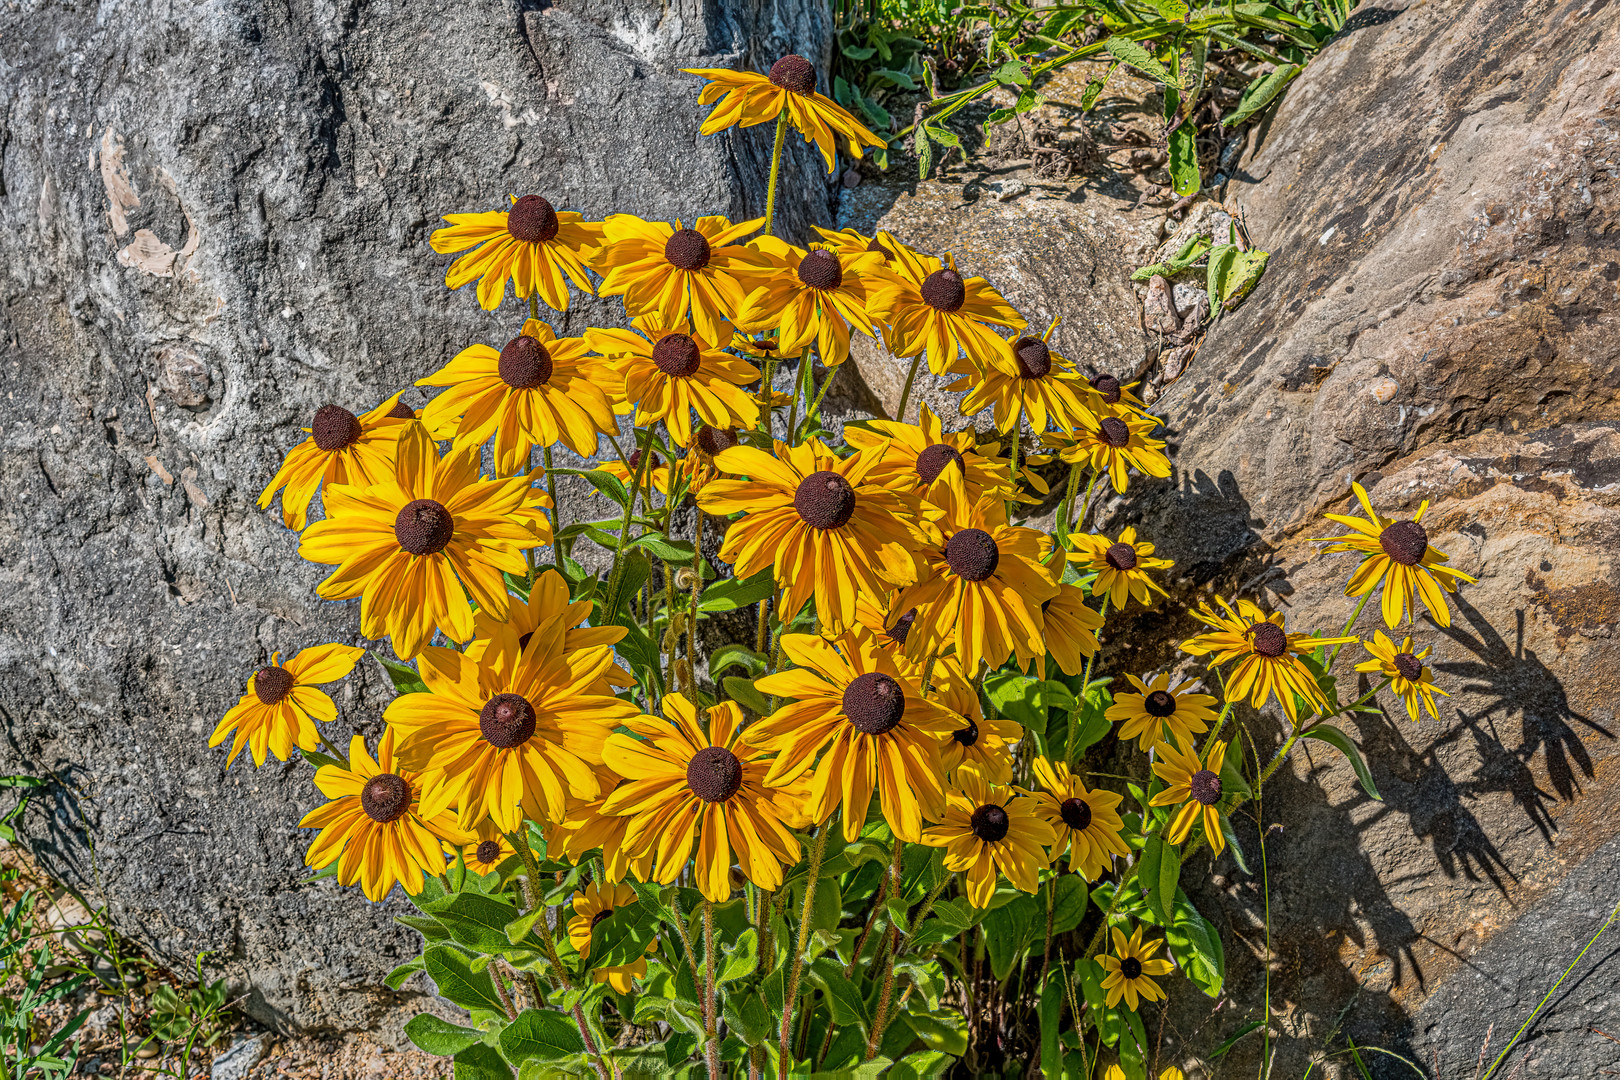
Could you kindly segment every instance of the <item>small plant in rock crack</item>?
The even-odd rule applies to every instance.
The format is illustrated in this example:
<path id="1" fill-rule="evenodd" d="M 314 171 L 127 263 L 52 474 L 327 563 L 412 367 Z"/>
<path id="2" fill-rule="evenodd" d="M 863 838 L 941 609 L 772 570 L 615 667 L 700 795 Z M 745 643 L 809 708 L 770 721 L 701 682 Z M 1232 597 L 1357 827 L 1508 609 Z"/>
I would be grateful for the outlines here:
<path id="1" fill-rule="evenodd" d="M 1374 644 L 1394 674 L 1347 705 L 1331 672 L 1357 616 L 1334 638 L 1294 632 L 1248 599 L 1201 604 L 1187 655 L 1211 657 L 1206 694 L 1194 674 L 1099 672 L 1099 631 L 1126 608 L 1153 609 L 1172 564 L 1132 528 L 1106 533 L 1087 523 L 1103 485 L 1128 498 L 1170 470 L 1162 424 L 1115 375 L 1083 372 L 983 279 L 884 234 L 823 230 L 807 249 L 773 236 L 775 189 L 787 127 L 817 141 L 832 172 L 842 132 L 851 151 L 881 143 L 824 94 L 809 61 L 788 55 L 766 73 L 704 71 L 705 133 L 776 120 L 771 186 L 764 218 L 652 221 L 621 213 L 593 223 L 532 193 L 499 210 L 452 215 L 432 239 L 452 287 L 472 284 L 498 325 L 417 384 L 440 389 L 419 411 L 393 396 L 366 413 L 325 405 L 267 490 L 298 521 L 319 493 L 324 515 L 301 531 L 299 554 L 334 568 L 319 596 L 359 602 L 358 620 L 397 690 L 378 740 L 327 734 L 340 710 L 326 691 L 364 656 L 360 647 L 323 643 L 257 668 L 210 742 L 316 766 L 308 865 L 377 901 L 402 888 L 424 950 L 387 977 L 392 988 L 421 971 L 467 1018 L 415 1017 L 406 1032 L 423 1050 L 453 1057 L 458 1078 L 826 1073 L 920 1077 L 1039 1060 L 1044 1075 L 1091 1075 L 1109 1057 L 1126 1078 L 1178 1074 L 1156 1058 L 1141 1013 L 1180 984 L 1216 997 L 1226 976 L 1221 937 L 1180 886 L 1236 846 L 1229 814 L 1259 791 L 1301 737 L 1338 747 L 1377 797 L 1357 748 L 1333 722 L 1400 678 L 1424 694 L 1420 652 Z M 1420 523 L 1379 518 L 1369 506 L 1332 545 L 1369 555 L 1349 586 L 1363 601 L 1381 586 L 1391 627 L 1419 596 L 1433 613 L 1456 578 Z M 911 362 L 895 415 L 824 430 L 819 407 L 857 332 Z M 1275 700 L 1289 721 L 1289 737 L 1268 765 L 1224 731 L 1237 705 Z M 559 337 L 539 309 L 568 307 L 570 286 L 623 300 L 628 324 Z M 923 362 L 964 394 L 959 414 L 990 414 L 984 432 L 905 405 Z M 555 477 L 579 476 L 614 507 L 600 520 L 562 521 Z M 1114 724 L 1147 755 L 1130 778 L 1090 771 Z M 1069 469 L 1051 532 L 1025 521 L 1049 492 L 1039 467 Z M 755 616 L 741 641 L 709 640 L 741 611 Z M 669 531 L 687 500 L 696 504 L 689 537 Z M 556 466 L 557 442 L 596 463 Z M 502 312 L 508 282 L 527 311 Z M 581 544 L 610 569 L 586 572 Z"/>
<path id="2" fill-rule="evenodd" d="M 158 1041 L 168 1045 L 178 1064 L 178 1076 L 190 1076 L 190 1060 L 196 1049 L 213 1047 L 230 1029 L 232 1019 L 225 979 L 206 982 L 203 973 L 204 952 L 196 957 L 196 984 L 187 989 L 168 984 L 159 987 L 151 996 L 148 1023 L 153 1036 Z"/>

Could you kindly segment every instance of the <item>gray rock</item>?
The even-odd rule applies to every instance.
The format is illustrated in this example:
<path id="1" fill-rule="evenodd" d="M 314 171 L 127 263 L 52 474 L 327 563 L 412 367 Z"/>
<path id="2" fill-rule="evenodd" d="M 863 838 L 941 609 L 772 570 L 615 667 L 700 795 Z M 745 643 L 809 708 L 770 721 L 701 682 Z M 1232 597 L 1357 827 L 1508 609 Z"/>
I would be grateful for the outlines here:
<path id="1" fill-rule="evenodd" d="M 210 1069 L 210 1080 L 246 1080 L 254 1066 L 263 1058 L 266 1047 L 262 1035 L 235 1042 L 227 1051 L 213 1059 Z"/>
<path id="2" fill-rule="evenodd" d="M 674 217 L 762 213 L 771 128 L 699 138 L 698 82 L 679 66 L 766 66 L 788 50 L 825 61 L 831 20 L 819 0 L 674 9 L 646 3 L 316 4 L 177 7 L 155 18 L 148 4 L 26 5 L 6 18 L 0 172 L 0 682 L 1 771 L 51 775 L 59 782 L 33 801 L 25 827 L 45 868 L 108 901 L 113 925 L 180 970 L 209 950 L 263 1022 L 346 1029 L 368 1026 L 414 999 L 380 989 L 383 975 L 415 949 L 415 935 L 392 924 L 400 899 L 375 906 L 326 882 L 305 886 L 298 818 L 319 800 L 304 764 L 233 767 L 204 745 L 212 726 L 271 652 L 356 637 L 355 607 L 318 602 L 313 589 L 325 572 L 296 559 L 296 537 L 252 503 L 316 407 L 331 400 L 363 408 L 436 369 L 472 341 L 504 342 L 523 316 L 515 302 L 485 314 L 470 291 L 451 295 L 426 240 L 441 213 L 498 206 L 509 192 L 542 191 L 563 208 Z M 828 182 L 818 154 L 793 137 L 778 209 L 788 236 L 829 218 Z M 387 693 L 369 660 L 337 695 L 344 728 L 376 735 Z M 584 302 L 561 323 L 569 333 L 613 316 L 616 306 Z"/>

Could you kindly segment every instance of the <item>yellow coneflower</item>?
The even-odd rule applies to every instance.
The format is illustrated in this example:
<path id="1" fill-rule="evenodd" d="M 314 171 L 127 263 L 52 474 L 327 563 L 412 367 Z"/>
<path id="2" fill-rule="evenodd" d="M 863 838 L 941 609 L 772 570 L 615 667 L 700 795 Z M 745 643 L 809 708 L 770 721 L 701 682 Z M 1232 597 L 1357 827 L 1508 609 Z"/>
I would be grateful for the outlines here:
<path id="1" fill-rule="evenodd" d="M 1067 852 L 1069 866 L 1090 881 L 1095 881 L 1110 868 L 1114 857 L 1128 858 L 1131 850 L 1122 837 L 1124 825 L 1118 811 L 1123 796 L 1099 789 L 1088 789 L 1081 779 L 1072 774 L 1066 762 L 1036 758 L 1033 767 L 1036 779 L 1044 790 L 1031 793 L 1036 813 L 1052 827 L 1056 839 L 1051 850 L 1051 858 L 1054 863 Z"/>
<path id="2" fill-rule="evenodd" d="M 1151 977 L 1166 975 L 1173 971 L 1173 964 L 1167 960 L 1150 958 L 1162 943 L 1162 939 L 1143 944 L 1143 927 L 1138 925 L 1128 940 L 1118 927 L 1110 927 L 1114 946 L 1113 955 L 1099 955 L 1095 960 L 1107 973 L 1101 985 L 1106 994 L 1106 1006 L 1112 1008 L 1123 998 L 1130 1010 L 1136 1011 L 1140 1000 L 1152 1001 L 1163 1000 L 1166 994 Z"/>
<path id="3" fill-rule="evenodd" d="M 313 782 L 330 801 L 305 814 L 298 827 L 320 829 L 306 854 L 306 865 L 320 870 L 336 861 L 338 882 L 346 887 L 359 881 L 368 900 L 382 901 L 397 882 L 411 896 L 422 891 L 425 875 L 435 876 L 442 873 L 447 862 L 442 843 L 466 843 L 469 837 L 458 827 L 453 813 L 421 806 L 422 784 L 419 774 L 399 767 L 393 750 L 394 734 L 390 730 L 382 735 L 375 760 L 367 751 L 365 740 L 356 734 L 351 740 L 348 768 L 329 764 L 317 769 Z"/>
<path id="4" fill-rule="evenodd" d="M 446 387 L 423 409 L 423 421 L 436 439 L 453 440 L 453 447 L 480 446 L 495 434 L 494 457 L 498 475 L 511 475 L 528 470 L 533 449 L 563 442 L 586 458 L 595 455 L 600 435 L 617 433 L 617 422 L 606 392 L 582 362 L 588 350 L 583 338 L 558 338 L 546 323 L 527 319 L 520 334 L 498 350 L 478 343 L 463 350 L 440 371 L 416 381 L 418 386 Z"/>
<path id="5" fill-rule="evenodd" d="M 235 737 L 227 758 L 227 769 L 244 747 L 250 747 L 255 766 L 263 766 L 267 752 L 286 762 L 295 749 L 314 751 L 321 745 L 313 720 L 330 721 L 337 719 L 336 705 L 317 686 L 346 678 L 366 650 L 334 643 L 306 648 L 282 666 L 279 653 L 273 654 L 269 665 L 259 669 L 249 680 L 246 694 L 224 716 L 209 738 L 209 747 L 220 745 L 234 730 Z"/>
<path id="6" fill-rule="evenodd" d="M 844 439 L 853 449 L 873 452 L 878 458 L 872 475 L 896 491 L 915 493 L 927 501 L 937 501 L 932 494 L 936 486 L 951 482 L 953 477 L 959 477 L 969 501 L 974 503 L 991 491 L 1007 498 L 1007 460 L 999 455 L 999 444 L 979 444 L 972 428 L 946 433 L 939 418 L 923 403 L 917 425 L 885 420 L 868 421 L 864 427 L 845 426 Z"/>
<path id="7" fill-rule="evenodd" d="M 903 657 L 906 643 L 917 616 L 915 606 L 901 610 L 894 606 L 895 594 L 887 591 L 879 594 L 858 593 L 855 602 L 854 632 L 869 634 L 876 640 L 879 646 L 892 655 Z M 837 636 L 828 630 L 827 636 Z"/>
<path id="8" fill-rule="evenodd" d="M 742 331 L 735 331 L 730 345 L 732 349 L 756 360 L 787 360 L 796 359 L 808 350 L 808 344 L 791 349 L 783 349 L 774 336 L 754 337 Z M 773 405 L 784 406 L 790 403 L 792 396 L 782 391 L 773 391 L 773 397 L 781 400 L 773 400 Z"/>
<path id="9" fill-rule="evenodd" d="M 673 328 L 689 318 L 704 342 L 714 343 L 730 341 L 729 315 L 740 308 L 746 294 L 738 275 L 759 266 L 760 256 L 737 242 L 760 227 L 762 218 L 733 225 L 721 216 L 701 217 L 688 228 L 681 222 L 649 222 L 628 214 L 614 214 L 604 221 L 605 240 L 592 265 L 604 275 L 598 292 L 603 296 L 621 295 L 630 316 L 652 315 L 661 327 Z"/>
<path id="10" fill-rule="evenodd" d="M 1206 839 L 1217 857 L 1224 850 L 1225 842 L 1218 805 L 1223 795 L 1221 775 L 1227 743 L 1218 739 L 1209 745 L 1203 763 L 1189 741 L 1185 750 L 1177 739 L 1156 743 L 1152 771 L 1169 785 L 1150 800 L 1152 806 L 1180 806 L 1169 822 L 1164 839 L 1173 844 L 1180 844 L 1188 837 L 1194 825 L 1202 823 Z"/>
<path id="11" fill-rule="evenodd" d="M 673 441 L 683 448 L 691 444 L 693 411 L 707 424 L 718 427 L 754 426 L 758 422 L 759 404 L 743 386 L 760 378 L 759 369 L 725 351 L 723 342 L 730 340 L 730 331 L 719 337 L 706 334 L 682 318 L 666 323 L 661 316 L 645 315 L 632 320 L 636 331 L 620 329 L 588 329 L 584 337 L 590 348 L 604 357 L 613 374 L 614 394 L 635 407 L 634 424 L 644 427 L 662 419 Z"/>
<path id="12" fill-rule="evenodd" d="M 1104 625 L 1104 615 L 1085 604 L 1085 591 L 1080 585 L 1060 584 L 1056 596 L 1042 603 L 1043 625 L 1046 648 L 1066 675 L 1074 676 L 1082 673 L 1087 659 L 1095 655 L 1099 647 L 1096 631 Z M 1044 676 L 1044 655 L 1042 672 Z"/>
<path id="13" fill-rule="evenodd" d="M 673 483 L 684 483 L 686 492 L 696 498 L 710 482 L 725 476 L 717 464 L 717 455 L 742 444 L 736 427 L 718 427 L 704 423 L 696 432 L 690 452 L 676 464 Z"/>
<path id="14" fill-rule="evenodd" d="M 610 884 L 605 886 L 592 882 L 572 898 L 573 915 L 568 922 L 569 940 L 583 961 L 589 959 L 595 926 L 620 909 L 634 906 L 639 900 L 633 888 L 626 885 Z M 597 968 L 591 971 L 592 982 L 609 984 L 618 994 L 632 994 L 635 980 L 646 977 L 648 967 L 647 960 L 642 956 L 628 964 Z M 654 952 L 656 945 L 655 941 L 647 943 L 646 953 Z"/>
<path id="15" fill-rule="evenodd" d="M 877 252 L 883 255 L 886 267 L 895 268 L 894 260 L 897 252 L 905 252 L 917 258 L 916 252 L 898 241 L 892 235 L 885 231 L 869 236 L 851 228 L 835 230 L 814 226 L 814 230 L 831 249 L 843 255 L 857 255 L 869 252 Z"/>
<path id="16" fill-rule="evenodd" d="M 1223 597 L 1215 597 L 1226 614 L 1219 614 L 1204 601 L 1192 615 L 1215 631 L 1185 640 L 1179 648 L 1193 655 L 1215 654 L 1208 664 L 1211 668 L 1242 656 L 1242 661 L 1225 681 L 1225 699 L 1231 703 L 1248 698 L 1255 709 L 1260 709 L 1274 692 L 1292 723 L 1298 725 L 1296 695 L 1319 711 L 1328 707 L 1311 671 L 1294 654 L 1312 652 L 1316 647 L 1354 641 L 1353 637 L 1318 638 L 1286 632 L 1283 614 L 1265 615 L 1253 602 L 1240 598 L 1236 610 Z"/>
<path id="17" fill-rule="evenodd" d="M 1050 349 L 1046 339 L 1026 335 L 1010 340 L 995 336 L 994 347 L 979 354 L 969 353 L 977 368 L 946 388 L 950 391 L 968 391 L 959 408 L 965 417 L 992 407 L 995 427 L 1000 432 L 1014 432 L 1026 418 L 1033 432 L 1043 433 L 1052 425 L 1066 432 L 1096 422 L 1083 398 L 1085 382 L 1072 363 Z"/>
<path id="18" fill-rule="evenodd" d="M 1097 574 L 1090 586 L 1091 595 L 1107 595 L 1111 606 L 1118 611 L 1124 609 L 1132 596 L 1149 608 L 1153 603 L 1151 592 L 1167 595 L 1162 587 L 1150 577 L 1148 572 L 1169 569 L 1175 561 L 1152 557 L 1156 546 L 1150 542 L 1137 540 L 1135 526 L 1126 526 L 1116 542 L 1097 534 L 1071 533 L 1071 540 L 1075 547 L 1066 557 L 1077 564 L 1081 572 Z"/>
<path id="19" fill-rule="evenodd" d="M 869 635 L 844 635 L 834 643 L 812 635 L 785 634 L 781 646 L 798 667 L 755 680 L 758 691 L 792 700 L 749 729 L 759 747 L 776 753 L 765 782 L 773 787 L 791 783 L 813 768 L 804 807 L 813 822 L 824 823 L 839 806 L 843 806 L 843 833 L 850 843 L 861 833 L 874 791 L 878 792 L 882 813 L 894 835 L 911 842 L 920 841 L 923 819 L 937 820 L 944 806 L 939 753 L 941 740 L 959 725 L 957 718 L 921 696 L 918 687 Z"/>
<path id="20" fill-rule="evenodd" d="M 1087 378 L 1087 388 L 1081 392 L 1092 412 L 1099 416 L 1125 411 L 1147 417 L 1147 405 L 1131 390 L 1140 383 L 1123 384 L 1112 374 L 1100 372 Z"/>
<path id="21" fill-rule="evenodd" d="M 623 844 L 633 854 L 657 853 L 653 881 L 669 885 L 684 871 L 697 848 L 693 869 L 699 890 L 711 901 L 725 902 L 732 894 L 731 869 L 734 856 L 746 877 L 761 889 L 776 890 L 783 883 L 783 867 L 796 864 L 802 851 L 773 793 L 764 786 L 769 765 L 755 727 L 741 731 L 742 709 L 731 701 L 707 709 L 707 730 L 699 724 L 695 708 L 682 694 L 672 692 L 662 699 L 666 721 L 645 717 L 629 725 L 639 738 L 619 732 L 610 737 L 603 753 L 607 764 L 625 779 L 603 804 L 602 814 L 631 817 Z"/>
<path id="22" fill-rule="evenodd" d="M 1391 680 L 1391 689 L 1400 696 L 1411 720 L 1420 720 L 1419 700 L 1432 718 L 1438 719 L 1434 695 L 1451 696 L 1434 684 L 1431 670 L 1421 662 L 1432 652 L 1432 646 L 1415 653 L 1410 635 L 1404 638 L 1398 649 L 1383 631 L 1376 631 L 1373 640 L 1364 641 L 1363 646 L 1372 658 L 1355 666 L 1357 671 L 1382 673 Z"/>
<path id="23" fill-rule="evenodd" d="M 1444 565 L 1449 556 L 1429 545 L 1428 532 L 1420 522 L 1430 503 L 1425 499 L 1411 520 L 1399 521 L 1381 516 L 1374 509 L 1364 488 L 1358 483 L 1351 484 L 1356 496 L 1367 515 L 1366 520 L 1352 515 L 1324 514 L 1326 518 L 1354 529 L 1353 534 L 1321 540 L 1330 541 L 1327 552 L 1356 551 L 1366 556 L 1346 584 L 1345 596 L 1364 596 L 1382 583 L 1381 610 L 1387 626 L 1394 628 L 1405 619 L 1409 609 L 1415 619 L 1419 597 L 1436 622 L 1444 628 L 1450 625 L 1451 617 L 1444 593 L 1457 591 L 1458 581 L 1475 582 L 1476 578 Z"/>
<path id="24" fill-rule="evenodd" d="M 977 908 L 987 908 L 995 892 L 999 873 L 1021 892 L 1034 893 L 1038 887 L 1040 870 L 1049 865 L 1045 849 L 1057 841 L 1052 827 L 1036 812 L 1034 801 L 1010 786 L 993 786 L 971 766 L 958 769 L 946 794 L 946 807 L 939 825 L 925 829 L 921 840 L 926 845 L 945 848 L 945 868 L 963 873 L 968 899 Z"/>
<path id="25" fill-rule="evenodd" d="M 815 438 L 794 448 L 776 441 L 774 455 L 744 445 L 722 451 L 714 460 L 723 473 L 748 479 L 711 481 L 697 500 L 706 513 L 722 516 L 741 511 L 746 516 L 729 524 L 719 558 L 733 565 L 740 578 L 771 568 L 784 597 L 779 610 L 784 623 L 796 615 L 813 595 L 822 625 L 836 634 L 854 623 L 856 597 L 862 593 L 876 595 L 916 580 L 917 570 L 908 510 L 894 491 L 869 481 L 875 457 L 858 453 L 842 460 Z"/>
<path id="26" fill-rule="evenodd" d="M 569 299 L 567 278 L 586 296 L 592 292 L 586 266 L 603 241 L 602 223 L 586 222 L 578 212 L 559 211 L 544 197 L 534 194 L 511 198 L 511 210 L 444 215 L 449 225 L 435 231 L 429 239 L 433 250 L 443 255 L 475 249 L 455 260 L 446 271 L 446 286 L 455 290 L 478 278 L 478 298 L 483 309 L 494 310 L 504 298 L 507 280 L 511 280 L 516 298 L 523 299 L 535 292 L 553 310 L 567 310 Z"/>
<path id="27" fill-rule="evenodd" d="M 941 765 L 948 776 L 961 768 L 973 768 L 991 784 L 1005 784 L 1012 778 L 1012 745 L 1024 737 L 1024 729 L 1019 723 L 996 716 L 984 717 L 974 683 L 965 676 L 953 656 L 936 660 L 930 673 L 925 662 L 900 662 L 902 670 L 921 686 L 921 679 L 932 678 L 927 696 L 956 717 L 958 724 L 941 744 Z"/>
<path id="28" fill-rule="evenodd" d="M 937 375 L 950 371 L 961 374 L 973 371 L 976 357 L 987 356 L 1005 340 L 989 326 L 1001 326 L 1021 330 L 1028 324 L 983 277 L 961 275 L 953 264 L 905 249 L 896 249 L 889 264 L 898 276 L 877 299 L 878 305 L 888 312 L 890 352 L 899 357 L 913 357 L 926 353 L 929 370 Z M 970 359 L 961 360 L 964 351 Z"/>
<path id="29" fill-rule="evenodd" d="M 1170 476 L 1170 462 L 1164 451 L 1165 442 L 1150 436 L 1158 425 L 1157 419 L 1144 419 L 1125 412 L 1116 412 L 1097 419 L 1086 413 L 1072 435 L 1047 436 L 1043 442 L 1060 450 L 1059 457 L 1067 463 L 1086 465 L 1099 474 L 1107 474 L 1115 491 L 1122 494 L 1128 489 L 1130 467 L 1147 475 L 1160 478 Z M 1091 418 L 1090 426 L 1084 421 Z"/>
<path id="30" fill-rule="evenodd" d="M 1185 680 L 1172 687 L 1169 673 L 1163 673 L 1148 683 L 1132 674 L 1126 676 L 1137 692 L 1119 692 L 1114 695 L 1113 703 L 1104 713 L 1109 723 L 1121 723 L 1118 737 L 1122 742 L 1137 738 L 1140 750 L 1147 752 L 1155 743 L 1175 740 L 1191 745 L 1194 735 L 1204 733 L 1217 718 L 1212 708 L 1217 699 L 1211 695 L 1188 692 L 1197 680 Z"/>
<path id="31" fill-rule="evenodd" d="M 516 852 L 508 837 L 489 819 L 485 819 L 473 831 L 472 838 L 465 843 L 445 844 L 447 852 L 460 852 L 467 869 L 483 875 L 496 872 L 506 860 L 515 856 Z M 446 811 L 446 816 L 453 817 L 453 811 Z"/>
<path id="32" fill-rule="evenodd" d="M 568 808 L 561 820 L 547 826 L 545 833 L 548 851 L 577 865 L 582 864 L 593 851 L 600 851 L 605 879 L 611 883 L 622 882 L 628 874 L 643 882 L 650 881 L 657 850 L 651 849 L 634 855 L 623 842 L 632 818 L 604 814 L 601 809 L 623 779 L 605 765 L 595 768 L 601 792 L 596 798 L 587 800 L 570 799 Z"/>
<path id="33" fill-rule="evenodd" d="M 816 69 L 809 60 L 791 53 L 774 62 L 768 74 L 724 69 L 681 69 L 709 81 L 700 92 L 699 104 L 718 103 L 701 125 L 700 134 L 708 136 L 734 126 L 749 127 L 775 120 L 785 112 L 789 123 L 803 135 L 807 143 L 814 141 L 823 157 L 830 174 L 836 170 L 837 135 L 844 135 L 849 152 L 856 158 L 863 157 L 863 145 L 878 148 L 888 145 L 829 97 L 816 92 Z"/>
<path id="34" fill-rule="evenodd" d="M 301 532 L 306 524 L 309 504 L 322 484 L 365 486 L 383 482 L 392 475 L 396 440 L 403 428 L 401 421 L 413 418 L 413 412 L 398 401 L 402 390 L 359 417 L 339 405 L 327 404 L 315 412 L 307 438 L 289 451 L 277 472 L 256 501 L 261 509 L 269 507 L 278 491 L 282 492 L 282 516 L 287 527 Z"/>
<path id="35" fill-rule="evenodd" d="M 373 487 L 331 486 L 326 493 L 327 517 L 304 532 L 298 553 L 312 562 L 339 564 L 317 589 L 319 597 L 332 600 L 362 598 L 361 629 L 368 638 L 390 637 L 400 658 L 415 656 L 437 628 L 457 642 L 473 637 L 473 615 L 468 596 L 497 618 L 505 618 L 510 599 L 502 572 L 526 573 L 522 550 L 551 543 L 550 500 L 526 475 L 488 482 L 479 479 L 479 448 L 472 445 L 441 459 L 424 425 L 412 420 L 400 437 L 394 475 Z"/>
<path id="36" fill-rule="evenodd" d="M 463 652 L 469 660 L 481 661 L 490 648 L 501 649 L 520 657 L 539 636 L 543 647 L 547 638 L 556 632 L 563 635 L 562 649 L 566 654 L 593 647 L 616 645 L 629 632 L 622 626 L 606 625 L 585 627 L 581 624 L 593 614 L 590 600 L 571 601 L 567 582 L 557 570 L 545 570 L 535 578 L 527 601 L 513 600 L 507 618 L 497 619 L 485 611 L 476 612 L 474 618 L 475 636 Z M 610 695 L 634 683 L 632 677 L 618 666 L 610 666 L 602 674 L 601 681 L 591 689 L 595 694 Z"/>
<path id="37" fill-rule="evenodd" d="M 849 356 L 851 327 L 875 338 L 878 332 L 873 322 L 884 314 L 874 301 L 880 288 L 893 277 L 885 268 L 882 253 L 841 254 L 822 245 L 803 250 L 768 235 L 750 241 L 750 246 L 761 255 L 765 265 L 744 278 L 753 287 L 736 313 L 736 324 L 748 330 L 776 329 L 780 349 L 791 351 L 815 344 L 822 363 L 830 368 L 841 364 Z"/>

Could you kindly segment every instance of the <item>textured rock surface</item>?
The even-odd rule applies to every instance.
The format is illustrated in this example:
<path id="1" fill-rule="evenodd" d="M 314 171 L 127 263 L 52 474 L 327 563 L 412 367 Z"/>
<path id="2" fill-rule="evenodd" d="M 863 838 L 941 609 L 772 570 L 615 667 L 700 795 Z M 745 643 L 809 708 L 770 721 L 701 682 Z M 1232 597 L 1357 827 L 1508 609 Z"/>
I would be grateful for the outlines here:
<path id="1" fill-rule="evenodd" d="M 686 217 L 761 213 L 770 130 L 700 140 L 696 85 L 678 66 L 767 65 L 786 50 L 821 56 L 830 29 L 820 0 L 702 5 L 474 0 L 473 4 L 23 5 L 1 15 L 0 101 L 0 485 L 0 771 L 50 772 L 61 780 L 26 822 L 44 866 L 108 899 L 115 924 L 182 969 L 205 949 L 254 990 L 248 1007 L 263 1020 L 356 1029 L 393 1010 L 380 976 L 409 952 L 410 936 L 352 892 L 299 884 L 304 839 L 293 826 L 316 799 L 305 765 L 230 770 L 203 740 L 267 654 L 355 635 L 355 612 L 314 599 L 321 571 L 295 559 L 296 538 L 251 503 L 316 407 L 328 401 L 364 408 L 478 341 L 504 342 L 522 318 L 515 302 L 492 314 L 441 286 L 445 262 L 426 246 L 439 212 L 496 207 L 508 192 L 542 191 L 564 208 Z M 826 184 L 813 153 L 794 140 L 781 207 L 791 234 L 827 217 Z M 344 724 L 375 733 L 384 694 L 368 661 L 338 696 Z"/>

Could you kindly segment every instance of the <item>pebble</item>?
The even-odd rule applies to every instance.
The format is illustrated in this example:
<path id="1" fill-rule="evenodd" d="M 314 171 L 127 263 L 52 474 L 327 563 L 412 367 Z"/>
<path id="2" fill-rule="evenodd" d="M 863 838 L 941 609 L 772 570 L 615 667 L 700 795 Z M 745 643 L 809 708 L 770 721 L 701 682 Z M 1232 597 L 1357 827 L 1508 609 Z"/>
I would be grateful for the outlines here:
<path id="1" fill-rule="evenodd" d="M 1400 388 L 1397 382 L 1387 376 L 1381 376 L 1370 381 L 1362 387 L 1363 391 L 1379 403 L 1386 403 L 1394 397 Z"/>
<path id="2" fill-rule="evenodd" d="M 263 1057 L 265 1046 L 263 1037 L 255 1037 L 236 1042 L 224 1053 L 213 1060 L 210 1075 L 211 1080 L 245 1080 L 252 1069 Z"/>

